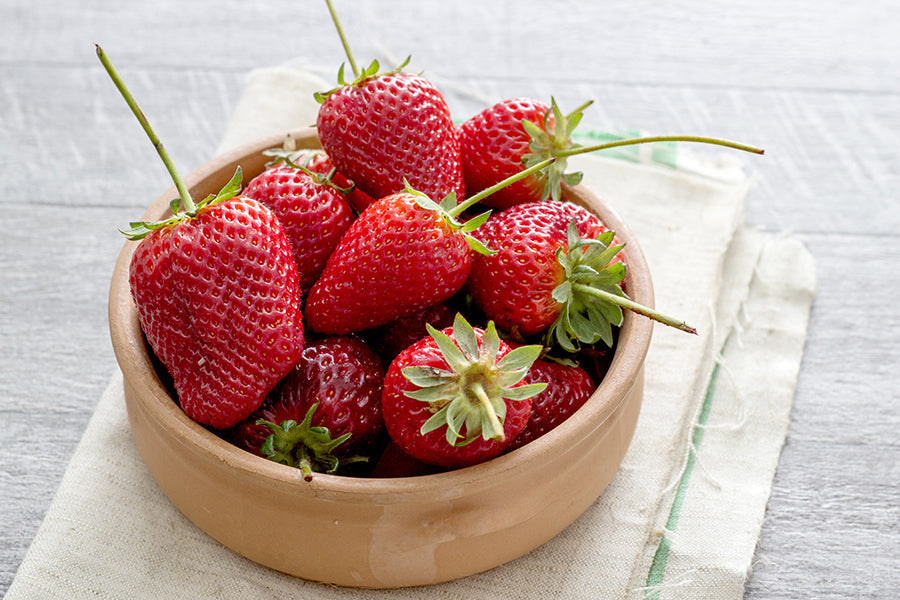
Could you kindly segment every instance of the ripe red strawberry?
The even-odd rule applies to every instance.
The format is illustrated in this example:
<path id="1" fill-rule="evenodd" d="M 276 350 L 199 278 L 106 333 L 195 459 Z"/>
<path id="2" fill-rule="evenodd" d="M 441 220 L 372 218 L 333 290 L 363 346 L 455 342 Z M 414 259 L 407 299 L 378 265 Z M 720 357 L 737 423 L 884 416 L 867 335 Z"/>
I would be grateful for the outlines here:
<path id="1" fill-rule="evenodd" d="M 573 203 L 539 201 L 513 206 L 490 218 L 477 232 L 481 241 L 496 252 L 475 257 L 467 287 L 476 303 L 486 316 L 514 335 L 527 337 L 543 332 L 545 345 L 556 344 L 566 351 L 572 352 L 600 341 L 611 347 L 614 342 L 612 326 L 619 326 L 623 320 L 622 307 L 691 334 L 697 331 L 685 323 L 630 300 L 623 289 L 626 266 L 619 252 L 623 248 L 596 215 Z"/>
<path id="2" fill-rule="evenodd" d="M 410 456 L 401 450 L 393 441 L 389 441 L 384 450 L 379 457 L 373 469 L 367 476 L 374 478 L 412 477 L 433 474 L 442 471 L 439 467 L 422 462 Z"/>
<path id="3" fill-rule="evenodd" d="M 472 328 L 461 316 L 457 316 L 453 327 L 440 332 L 428 326 L 430 336 L 404 350 L 391 364 L 385 377 L 382 406 L 386 427 L 393 441 L 406 453 L 418 460 L 446 468 L 456 468 L 479 463 L 499 455 L 525 426 L 531 411 L 531 398 L 545 388 L 545 384 L 522 384 L 522 380 L 541 351 L 540 346 L 523 346 L 513 350 L 500 339 L 492 323 L 484 330 Z"/>
<path id="4" fill-rule="evenodd" d="M 293 255 L 298 269 L 300 286 L 304 289 L 311 287 L 323 269 L 328 258 L 356 216 L 342 193 L 320 175 L 302 168 L 280 164 L 267 169 L 252 180 L 243 192 L 245 196 L 256 199 L 270 208 L 283 224 L 293 250 Z"/>
<path id="5" fill-rule="evenodd" d="M 307 344 L 297 364 L 269 395 L 264 404 L 248 418 L 236 426 L 227 437 L 233 443 L 251 452 L 304 470 L 306 477 L 312 472 L 335 472 L 343 461 L 357 455 L 370 458 L 379 448 L 384 427 L 381 406 L 381 396 L 384 373 L 380 359 L 366 343 L 354 336 L 335 336 L 313 341 Z"/>
<path id="6" fill-rule="evenodd" d="M 427 336 L 426 325 L 430 325 L 436 329 L 443 329 L 452 325 L 456 312 L 449 304 L 441 302 L 410 315 L 390 322 L 383 326 L 377 333 L 375 346 L 385 364 L 389 364 L 402 350 Z"/>
<path id="7" fill-rule="evenodd" d="M 553 360 L 537 359 L 523 380 L 524 383 L 546 383 L 547 387 L 540 393 L 532 398 L 532 411 L 526 427 L 519 433 L 511 443 L 507 450 L 516 449 L 538 438 L 559 425 L 577 411 L 588 400 L 596 386 L 586 370 L 576 365 L 557 362 Z"/>
<path id="8" fill-rule="evenodd" d="M 329 259 L 319 280 L 313 285 L 307 300 L 305 315 L 310 329 L 323 334 L 343 334 L 376 327 L 407 316 L 448 299 L 463 286 L 471 269 L 473 249 L 480 246 L 468 233 L 487 218 L 486 214 L 461 224 L 456 219 L 455 211 L 461 207 L 451 193 L 440 206 L 419 191 L 408 190 L 382 198 L 371 205 L 350 227 Z"/>
<path id="9" fill-rule="evenodd" d="M 269 150 L 263 153 L 275 157 L 270 166 L 280 163 L 291 164 L 303 167 L 314 173 L 320 174 L 330 179 L 338 190 L 342 191 L 348 203 L 358 215 L 375 200 L 363 191 L 338 171 L 327 154 L 321 150 L 302 149 L 298 150 L 293 149 L 290 138 L 287 139 L 284 148 Z"/>
<path id="10" fill-rule="evenodd" d="M 316 96 L 322 102 L 317 117 L 318 134 L 323 147 L 339 171 L 372 197 L 378 198 L 399 192 L 404 189 L 404 178 L 413 187 L 438 201 L 453 192 L 462 201 L 465 191 L 457 132 L 444 97 L 426 78 L 398 71 L 378 74 L 378 64 L 375 60 L 355 81 L 348 83 L 343 80 L 343 68 L 339 74 L 340 88 Z"/>
<path id="11" fill-rule="evenodd" d="M 471 194 L 485 189 L 533 164 L 554 156 L 560 152 L 578 147 L 571 140 L 571 135 L 581 118 L 585 105 L 564 118 L 554 100 L 552 105 L 526 98 L 517 98 L 499 102 L 465 121 L 459 128 L 460 145 L 467 192 Z M 521 203 L 549 198 L 559 199 L 561 181 L 574 186 L 581 180 L 581 173 L 565 174 L 566 160 L 562 156 L 542 173 L 534 174 L 487 197 L 481 202 L 486 206 L 503 209 Z"/>
<path id="12" fill-rule="evenodd" d="M 580 293 L 570 301 L 559 294 L 572 288 L 575 263 L 584 262 L 594 270 L 586 275 L 590 284 L 615 294 L 622 294 L 618 286 L 625 274 L 625 266 L 620 262 L 607 263 L 621 260 L 617 253 L 620 246 L 610 246 L 613 237 L 596 215 L 573 203 L 539 201 L 514 206 L 491 217 L 476 233 L 485 245 L 495 250 L 497 254 L 476 257 L 467 287 L 480 309 L 500 327 L 525 338 L 551 329 L 553 337 L 567 342 L 571 338 L 590 344 L 602 339 L 612 342 L 610 326 L 621 322 L 621 309 L 617 306 L 591 300 L 587 294 Z M 578 246 L 578 237 L 585 239 L 600 239 L 605 241 Z M 575 222 L 576 240 L 569 235 L 569 224 Z M 580 318 L 581 311 L 589 311 L 590 317 Z"/>
<path id="13" fill-rule="evenodd" d="M 171 375 L 180 405 L 190 418 L 219 429 L 232 426 L 258 408 L 269 391 L 294 366 L 303 348 L 304 334 L 297 273 L 284 229 L 273 213 L 254 199 L 234 197 L 240 184 L 240 170 L 227 188 L 216 197 L 199 202 L 194 211 L 178 210 L 175 216 L 161 224 L 135 223 L 128 235 L 133 239 L 141 239 L 130 264 L 130 285 L 142 328 L 152 349 Z"/>
<path id="14" fill-rule="evenodd" d="M 195 203 L 156 134 L 100 45 L 95 48 L 101 63 L 152 142 L 170 174 L 180 197 L 170 202 L 172 217 L 158 222 L 134 222 L 124 234 L 139 243 L 131 259 L 129 281 L 141 328 L 154 352 L 171 377 L 177 398 L 186 414 L 198 422 L 217 428 L 230 427 L 258 408 L 267 394 L 297 361 L 303 348 L 304 333 L 298 276 L 284 228 L 271 211 L 255 200 L 238 196 L 241 184 L 241 168 L 219 193 Z"/>

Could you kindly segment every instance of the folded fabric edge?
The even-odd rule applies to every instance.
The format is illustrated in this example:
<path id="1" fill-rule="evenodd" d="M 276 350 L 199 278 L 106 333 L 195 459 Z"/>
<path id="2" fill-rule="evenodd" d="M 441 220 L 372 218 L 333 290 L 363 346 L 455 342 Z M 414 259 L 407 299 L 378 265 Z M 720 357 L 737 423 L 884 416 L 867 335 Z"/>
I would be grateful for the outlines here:
<path id="1" fill-rule="evenodd" d="M 719 395 L 719 381 L 723 366 L 739 355 L 746 357 L 765 354 L 766 348 L 755 346 L 740 332 L 745 329 L 777 330 L 778 324 L 767 318 L 767 313 L 780 312 L 779 307 L 795 299 L 794 328 L 802 321 L 802 330 L 787 333 L 795 337 L 790 367 L 790 396 L 783 399 L 785 411 L 789 412 L 802 357 L 811 306 L 815 293 L 815 269 L 809 251 L 796 240 L 782 235 L 766 241 L 759 254 L 759 261 L 754 270 L 754 278 L 742 307 L 752 306 L 759 319 L 735 324 L 719 353 L 696 420 L 686 441 L 688 457 L 667 511 L 662 515 L 665 519 L 662 535 L 656 545 L 649 548 L 652 554 L 643 561 L 646 577 L 642 584 L 633 578 L 632 590 L 645 600 L 658 600 L 672 585 L 683 586 L 685 581 L 670 583 L 670 574 L 667 570 L 675 532 L 683 534 L 678 528 L 683 507 L 690 490 L 692 476 L 695 470 L 710 416 Z M 776 465 L 787 435 L 789 415 L 779 430 L 777 424 L 772 425 L 778 433 L 778 440 L 767 449 L 774 463 L 765 480 L 756 482 L 766 487 L 765 500 L 753 517 L 751 527 L 743 529 L 743 535 L 751 535 L 754 541 L 740 561 L 743 567 L 727 589 L 739 590 L 734 597 L 739 599 L 749 573 L 767 502 Z M 769 279 L 774 274 L 782 274 L 778 280 L 787 284 L 780 294 L 771 294 Z M 692 574 L 689 582 L 693 589 L 703 588 L 703 568 L 698 568 Z M 704 582 L 708 588 L 717 587 L 715 594 L 708 597 L 725 598 L 722 583 Z M 730 532 L 730 536 L 740 536 L 742 532 Z"/>
<path id="2" fill-rule="evenodd" d="M 301 127 L 315 125 L 318 105 L 313 96 L 314 92 L 328 89 L 328 84 L 316 74 L 305 69 L 285 65 L 254 69 L 248 73 L 243 90 L 215 154 L 220 154 L 226 151 L 268 135 Z"/>

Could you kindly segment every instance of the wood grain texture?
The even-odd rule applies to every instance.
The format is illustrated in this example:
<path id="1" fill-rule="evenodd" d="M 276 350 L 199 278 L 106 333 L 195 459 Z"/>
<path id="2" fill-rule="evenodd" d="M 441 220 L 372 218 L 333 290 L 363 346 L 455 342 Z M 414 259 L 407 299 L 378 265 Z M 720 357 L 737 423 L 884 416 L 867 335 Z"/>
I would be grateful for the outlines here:
<path id="1" fill-rule="evenodd" d="M 746 598 L 888 598 L 900 587 L 900 446 L 896 368 L 900 361 L 900 276 L 896 267 L 900 252 L 900 4 L 875 0 L 856 3 L 765 0 L 710 4 L 692 0 L 662 4 L 654 2 L 416 1 L 335 0 L 359 60 L 397 61 L 412 52 L 414 65 L 441 84 L 458 119 L 474 113 L 487 102 L 510 96 L 556 97 L 565 109 L 594 98 L 584 126 L 607 129 L 638 128 L 655 133 L 704 133 L 765 145 L 767 157 L 742 157 L 757 183 L 748 200 L 748 221 L 768 230 L 797 232 L 815 255 L 820 285 L 795 401 L 791 431 L 779 468 Z M 93 43 L 100 42 L 117 64 L 181 170 L 186 172 L 209 159 L 228 121 L 248 70 L 289 60 L 319 68 L 330 81 L 344 55 L 322 3 L 210 1 L 112 4 L 98 0 L 7 0 L 0 7 L 0 172 L 4 186 L 0 199 L 0 420 L 0 594 L 5 592 L 40 523 L 73 450 L 115 364 L 107 335 L 106 298 L 110 271 L 122 241 L 115 229 L 135 217 L 170 183 L 163 167 L 95 58 Z"/>

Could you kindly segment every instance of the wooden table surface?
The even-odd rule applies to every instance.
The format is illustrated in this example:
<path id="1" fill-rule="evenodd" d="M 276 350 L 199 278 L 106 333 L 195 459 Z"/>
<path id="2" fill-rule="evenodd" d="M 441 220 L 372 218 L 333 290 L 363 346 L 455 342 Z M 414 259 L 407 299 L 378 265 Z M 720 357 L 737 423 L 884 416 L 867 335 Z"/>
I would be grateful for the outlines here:
<path id="1" fill-rule="evenodd" d="M 896 304 L 900 286 L 900 3 L 888 1 L 738 0 L 730 3 L 623 1 L 335 1 L 360 62 L 376 57 L 387 63 L 413 54 L 413 65 L 443 84 L 455 116 L 468 117 L 487 101 L 516 96 L 555 97 L 565 109 L 594 98 L 583 126 L 602 129 L 639 128 L 656 134 L 691 133 L 725 137 L 765 146 L 767 157 L 747 161 L 756 184 L 749 197 L 747 221 L 773 232 L 792 231 L 808 245 L 816 260 L 819 284 L 787 442 L 781 458 L 745 598 L 889 598 L 900 588 L 900 379 L 900 312 Z M 115 366 L 106 320 L 107 283 L 123 238 L 117 231 L 170 185 L 167 173 L 96 59 L 93 43 L 100 43 L 113 59 L 184 174 L 211 157 L 236 105 L 248 71 L 292 59 L 319 68 L 331 82 L 344 55 L 323 2 L 210 0 L 112 3 L 98 0 L 4 0 L 0 8 L 0 172 L 2 176 L 0 250 L 0 595 L 7 589 L 49 505 L 74 448 Z"/>

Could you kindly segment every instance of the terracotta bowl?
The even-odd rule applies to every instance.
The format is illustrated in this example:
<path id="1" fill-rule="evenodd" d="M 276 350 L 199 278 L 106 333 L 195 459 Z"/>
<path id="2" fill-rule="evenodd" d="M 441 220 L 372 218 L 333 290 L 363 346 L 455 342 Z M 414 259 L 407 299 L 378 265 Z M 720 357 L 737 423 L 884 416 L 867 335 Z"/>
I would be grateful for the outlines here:
<path id="1" fill-rule="evenodd" d="M 317 474 L 312 482 L 304 482 L 298 470 L 263 459 L 231 445 L 188 418 L 170 396 L 151 361 L 128 286 L 128 268 L 136 243 L 127 241 L 119 257 L 111 284 L 109 314 L 112 343 L 124 378 L 124 391 L 133 438 L 152 476 L 174 505 L 203 531 L 233 551 L 270 568 L 302 578 L 344 586 L 386 588 L 433 584 L 480 572 L 515 559 L 546 542 L 572 523 L 600 496 L 619 467 L 634 432 L 643 395 L 643 367 L 651 336 L 651 321 L 627 313 L 609 373 L 587 403 L 567 422 L 530 444 L 486 463 L 450 472 L 413 477 L 382 479 Z M 238 148 L 207 163 L 186 178 L 194 198 L 218 191 L 241 164 L 245 183 L 264 168 L 262 150 L 281 145 L 284 136 L 273 136 Z M 624 251 L 629 269 L 627 284 L 631 297 L 646 305 L 654 304 L 649 268 L 632 233 L 609 206 L 583 187 L 567 188 L 565 196 L 597 213 L 627 244 Z M 151 205 L 143 219 L 159 219 L 176 193 L 172 188 Z M 291 132 L 300 147 L 318 147 L 318 141 L 311 129 Z"/>

